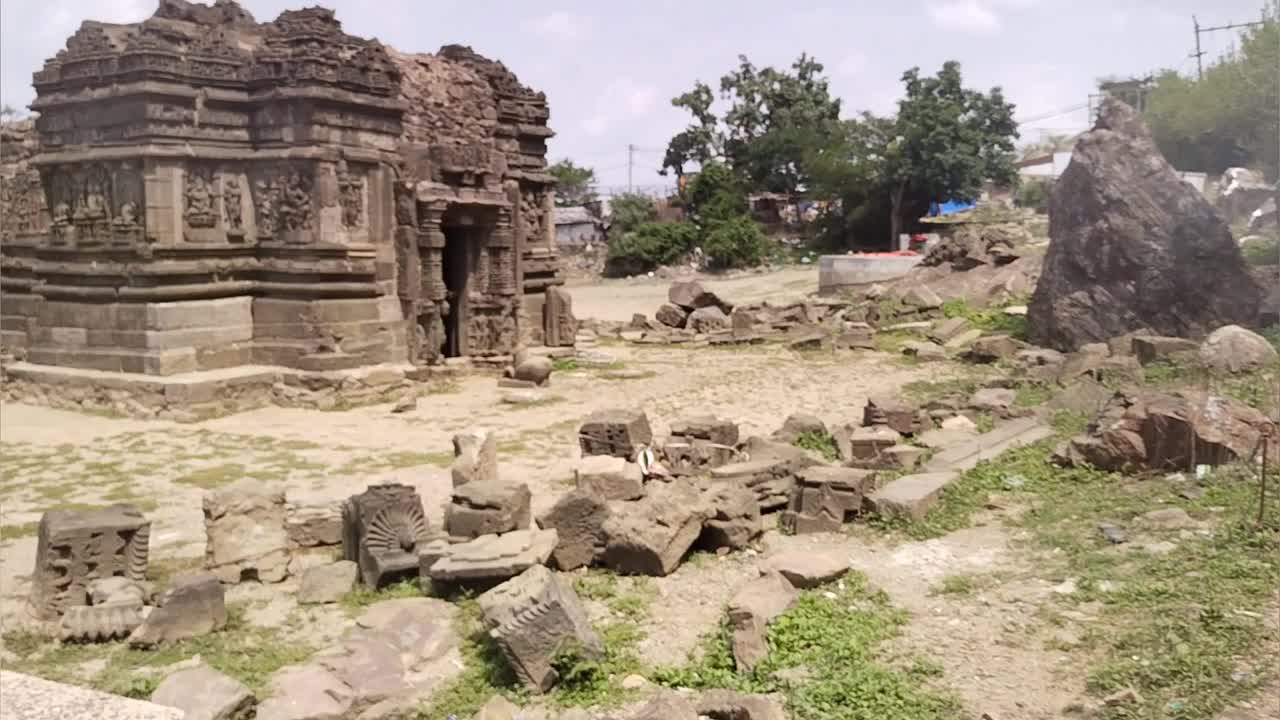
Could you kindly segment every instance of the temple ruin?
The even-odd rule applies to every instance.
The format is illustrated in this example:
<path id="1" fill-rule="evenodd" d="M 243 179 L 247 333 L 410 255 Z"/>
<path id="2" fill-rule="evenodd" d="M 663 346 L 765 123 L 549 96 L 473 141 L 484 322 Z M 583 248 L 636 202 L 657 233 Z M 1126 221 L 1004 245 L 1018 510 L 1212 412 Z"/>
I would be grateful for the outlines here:
<path id="1" fill-rule="evenodd" d="M 32 364 L 162 376 L 252 365 L 325 372 L 386 363 L 433 365 L 449 357 L 502 358 L 524 345 L 573 343 L 567 307 L 551 289 L 562 284 L 551 217 L 554 187 L 545 162 L 549 112 L 544 95 L 521 85 L 507 68 L 462 46 L 448 45 L 435 54 L 403 54 L 372 40 L 347 35 L 331 10 L 316 8 L 284 12 L 273 22 L 259 23 L 233 0 L 219 0 L 212 6 L 162 0 L 153 17 L 136 24 L 85 23 L 34 76 L 35 153 L 7 159 L 2 190 L 3 346 Z"/>

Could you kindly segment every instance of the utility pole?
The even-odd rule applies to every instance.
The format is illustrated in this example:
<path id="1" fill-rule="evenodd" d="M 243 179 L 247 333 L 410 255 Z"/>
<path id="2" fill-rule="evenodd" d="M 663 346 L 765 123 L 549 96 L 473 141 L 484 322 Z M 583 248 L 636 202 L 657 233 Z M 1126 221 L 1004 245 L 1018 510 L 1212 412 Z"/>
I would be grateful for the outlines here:
<path id="1" fill-rule="evenodd" d="M 633 193 L 634 191 L 633 178 L 634 154 L 636 147 L 634 144 L 628 144 L 628 193 Z"/>
<path id="2" fill-rule="evenodd" d="M 1266 14 L 1264 9 L 1263 20 L 1236 24 L 1230 22 L 1225 25 L 1213 27 L 1201 27 L 1195 15 L 1193 15 L 1193 21 L 1196 51 L 1189 56 L 1197 60 L 1198 80 L 1203 80 L 1203 67 L 1202 58 L 1204 54 L 1201 45 L 1201 35 L 1205 33 L 1265 25 L 1266 21 Z"/>
<path id="3" fill-rule="evenodd" d="M 1202 59 L 1204 52 L 1202 51 L 1200 37 L 1202 31 L 1198 23 L 1198 19 L 1193 14 L 1193 21 L 1195 36 L 1195 44 L 1196 50 L 1193 55 L 1197 62 L 1198 80 L 1203 80 L 1203 68 Z"/>

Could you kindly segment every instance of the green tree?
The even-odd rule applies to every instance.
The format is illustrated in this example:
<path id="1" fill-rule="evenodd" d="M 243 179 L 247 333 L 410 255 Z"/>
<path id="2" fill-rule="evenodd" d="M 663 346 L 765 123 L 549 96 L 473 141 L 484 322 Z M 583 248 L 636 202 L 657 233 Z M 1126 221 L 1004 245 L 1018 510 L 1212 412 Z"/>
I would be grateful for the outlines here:
<path id="1" fill-rule="evenodd" d="M 673 170 L 678 176 L 686 173 L 686 165 L 721 160 L 738 176 L 747 191 L 795 192 L 809 181 L 805 159 L 813 148 L 823 145 L 839 121 L 840 101 L 831 97 L 823 65 L 803 53 L 787 71 L 771 67 L 757 68 L 744 56 L 740 56 L 738 67 L 720 79 L 720 94 L 729 105 L 722 118 L 717 118 L 712 107 L 714 99 L 710 86 L 700 82 L 691 91 L 673 99 L 673 105 L 690 110 L 696 121 L 669 142 L 662 172 Z"/>
<path id="2" fill-rule="evenodd" d="M 612 219 L 609 231 L 612 236 L 618 237 L 635 229 L 645 223 L 656 221 L 658 216 L 657 209 L 653 200 L 642 194 L 627 193 L 613 197 L 610 203 Z"/>
<path id="3" fill-rule="evenodd" d="M 659 173 L 665 176 L 671 170 L 678 178 L 686 173 L 686 165 L 695 164 L 700 165 L 720 156 L 723 138 L 718 126 L 718 120 L 712 109 L 714 98 L 711 88 L 704 83 L 697 82 L 693 90 L 672 99 L 672 106 L 687 109 L 694 117 L 695 122 L 673 137 L 666 149 L 663 166 Z"/>
<path id="4" fill-rule="evenodd" d="M 556 205 L 563 207 L 579 206 L 595 200 L 594 186 L 596 181 L 594 170 L 588 167 L 582 167 L 575 165 L 570 159 L 563 159 L 548 167 L 548 172 L 556 178 Z"/>
<path id="5" fill-rule="evenodd" d="M 888 207 L 888 232 L 891 242 L 898 236 L 908 213 L 920 213 L 931 201 L 977 198 L 985 181 L 1012 183 L 1016 178 L 1014 143 L 1018 133 L 1012 106 L 998 87 L 984 93 L 963 87 L 960 64 L 951 60 L 935 76 L 922 77 L 917 67 L 904 73 L 905 96 L 894 119 L 867 115 L 841 124 L 831 141 L 810 157 L 815 192 L 820 198 L 841 200 L 843 212 L 868 217 L 868 207 Z M 849 229 L 848 215 L 841 225 Z"/>
<path id="6" fill-rule="evenodd" d="M 1217 174 L 1232 166 L 1246 166 L 1260 169 L 1273 181 L 1280 177 L 1280 9 L 1280 3 L 1273 0 L 1266 12 L 1262 25 L 1248 28 L 1241 36 L 1239 49 L 1224 56 L 1205 70 L 1203 79 L 1187 78 L 1170 69 L 1158 75 L 1146 101 L 1145 118 L 1162 152 L 1177 169 Z"/>

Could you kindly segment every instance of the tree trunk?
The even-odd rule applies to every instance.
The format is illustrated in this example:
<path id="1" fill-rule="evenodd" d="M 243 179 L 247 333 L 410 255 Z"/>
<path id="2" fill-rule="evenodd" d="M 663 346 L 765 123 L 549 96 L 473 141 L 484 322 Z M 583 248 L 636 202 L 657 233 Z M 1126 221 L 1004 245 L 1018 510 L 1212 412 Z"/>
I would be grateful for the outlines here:
<path id="1" fill-rule="evenodd" d="M 893 189 L 891 196 L 891 215 L 890 222 L 891 224 L 890 251 L 898 250 L 898 238 L 902 224 L 901 213 L 903 196 L 905 192 L 905 183 Z"/>

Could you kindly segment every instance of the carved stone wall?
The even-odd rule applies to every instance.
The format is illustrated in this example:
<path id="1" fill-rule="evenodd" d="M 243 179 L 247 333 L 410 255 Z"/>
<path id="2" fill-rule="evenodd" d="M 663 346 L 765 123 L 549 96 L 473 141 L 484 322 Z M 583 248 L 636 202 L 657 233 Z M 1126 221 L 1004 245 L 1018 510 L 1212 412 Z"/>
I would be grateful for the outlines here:
<path id="1" fill-rule="evenodd" d="M 436 363 L 451 331 L 465 354 L 504 355 L 515 350 L 530 298 L 561 281 L 547 221 L 554 179 L 546 172 L 547 106 L 544 96 L 522 85 L 504 66 L 457 45 L 433 55 L 409 55 L 345 33 L 332 11 L 317 7 L 285 12 L 262 24 L 232 0 L 208 6 L 177 0 L 161 0 L 153 17 L 128 26 L 87 21 L 34 76 L 35 143 L 6 129 L 0 141 L 29 151 L 0 174 L 0 266 L 5 304 L 0 343 L 23 350 L 31 362 L 117 371 L 169 374 L 252 363 L 330 370 L 384 362 Z M 470 270 L 466 298 L 450 298 L 443 276 L 446 214 L 474 217 L 477 231 L 465 233 Z M 210 320 L 205 303 L 236 298 L 246 301 L 222 320 Z"/>

